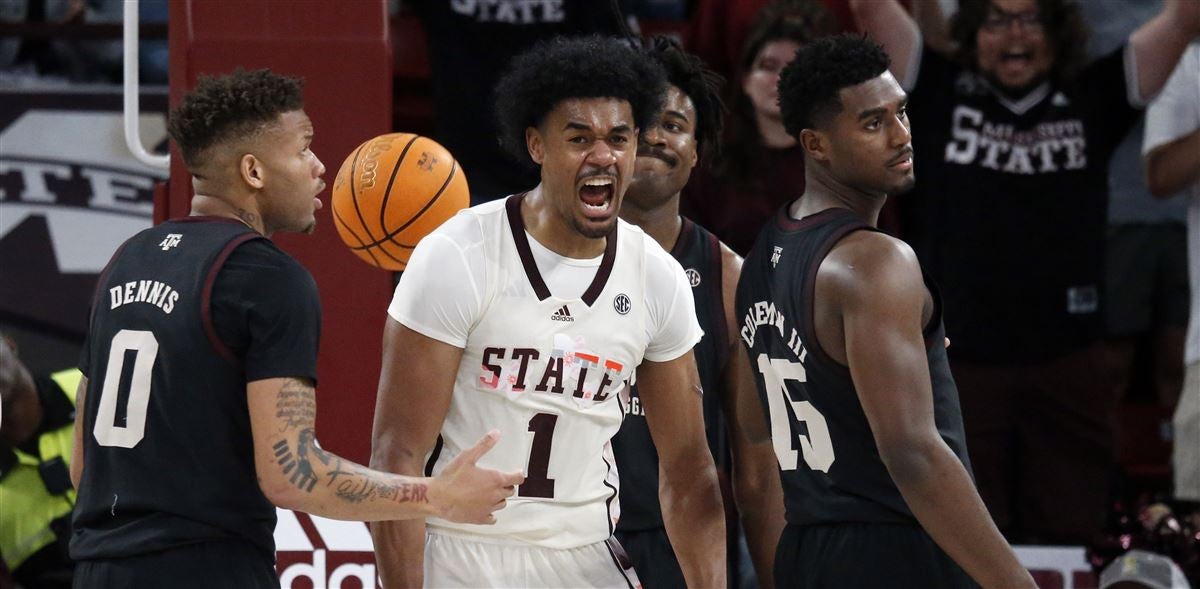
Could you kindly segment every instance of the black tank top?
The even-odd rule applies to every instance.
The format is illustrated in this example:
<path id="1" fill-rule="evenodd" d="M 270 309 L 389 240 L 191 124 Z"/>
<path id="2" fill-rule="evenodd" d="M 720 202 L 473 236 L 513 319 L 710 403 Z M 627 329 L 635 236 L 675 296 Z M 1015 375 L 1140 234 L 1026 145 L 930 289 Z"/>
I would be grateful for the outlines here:
<path id="1" fill-rule="evenodd" d="M 242 539 L 260 549 L 264 557 L 274 559 L 275 510 L 257 483 L 244 373 L 237 357 L 220 342 L 210 318 L 209 303 L 215 278 L 226 258 L 243 242 L 264 238 L 236 220 L 194 217 L 168 222 L 141 232 L 123 244 L 99 279 L 82 367 L 89 380 L 84 407 L 83 435 L 86 463 L 74 513 L 71 555 L 76 560 L 123 557 L 209 540 Z"/>
<path id="2" fill-rule="evenodd" d="M 698 320 L 705 336 L 694 348 L 701 384 L 704 390 L 702 401 L 708 443 L 719 469 L 728 464 L 729 452 L 717 389 L 730 350 L 723 310 L 720 241 L 712 234 L 685 217 L 679 237 L 670 253 L 685 270 L 691 284 Z M 621 427 L 612 442 L 621 484 L 620 493 L 621 516 L 616 531 L 632 531 L 663 527 L 663 522 L 658 497 L 658 457 L 649 432 L 635 383 L 631 390 L 630 404 Z"/>
<path id="3" fill-rule="evenodd" d="M 848 368 L 829 358 L 816 342 L 813 318 L 813 296 L 818 267 L 836 243 L 854 230 L 875 230 L 849 209 L 831 208 L 798 221 L 788 218 L 786 205 L 762 232 L 744 263 L 735 302 L 742 344 L 748 347 L 760 399 L 771 428 L 772 440 L 780 467 L 788 522 L 801 525 L 852 522 L 912 522 L 916 521 L 882 462 Z M 931 377 L 936 426 L 942 438 L 970 471 L 957 391 L 947 361 L 938 291 L 927 276 L 925 281 L 934 301 L 934 312 L 924 331 L 927 360 Z"/>

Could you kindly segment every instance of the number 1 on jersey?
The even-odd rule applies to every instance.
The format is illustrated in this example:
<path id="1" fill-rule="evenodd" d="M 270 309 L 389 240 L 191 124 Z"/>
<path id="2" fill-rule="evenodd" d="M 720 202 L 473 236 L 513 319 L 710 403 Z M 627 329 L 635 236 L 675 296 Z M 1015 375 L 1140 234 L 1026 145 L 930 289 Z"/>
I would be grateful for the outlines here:
<path id="1" fill-rule="evenodd" d="M 548 477 L 549 461 L 553 437 L 558 415 L 546 413 L 537 413 L 531 419 L 528 426 L 528 431 L 533 433 L 533 437 L 529 457 L 526 477 L 524 481 L 518 488 L 517 496 L 523 497 L 546 498 L 554 498 L 554 492 L 555 480 Z"/>
<path id="2" fill-rule="evenodd" d="M 769 358 L 766 354 L 760 354 L 757 359 L 757 369 L 763 375 L 771 423 L 771 439 L 781 470 L 797 470 L 798 453 L 792 446 L 791 430 L 787 407 L 784 402 L 789 404 L 797 421 L 807 426 L 808 434 L 797 433 L 796 437 L 805 461 L 811 469 L 827 473 L 835 458 L 827 423 L 823 415 L 807 401 L 793 401 L 786 388 L 786 381 L 807 382 L 807 376 L 803 364 L 789 360 Z"/>

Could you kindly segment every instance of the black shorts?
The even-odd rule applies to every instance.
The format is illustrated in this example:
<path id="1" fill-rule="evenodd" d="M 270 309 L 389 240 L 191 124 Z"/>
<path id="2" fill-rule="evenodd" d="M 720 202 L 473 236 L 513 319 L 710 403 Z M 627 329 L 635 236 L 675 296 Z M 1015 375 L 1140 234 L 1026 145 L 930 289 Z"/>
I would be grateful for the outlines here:
<path id="1" fill-rule="evenodd" d="M 775 558 L 775 584 L 777 588 L 832 589 L 850 588 L 863 589 L 881 588 L 946 589 L 977 589 L 978 585 L 938 547 L 923 529 L 915 525 L 845 523 L 847 524 L 803 526 L 788 524 L 782 533 Z"/>
<path id="2" fill-rule="evenodd" d="M 238 541 L 213 541 L 187 545 L 162 551 L 122 558 L 79 561 L 76 565 L 73 588 L 78 589 L 157 589 L 168 587 L 175 589 L 209 589 L 220 587 L 255 589 L 278 589 L 281 585 L 272 559 L 267 558 L 261 550 L 247 543 Z"/>
<path id="3" fill-rule="evenodd" d="M 631 560 L 642 586 L 647 589 L 665 589 L 686 587 L 682 571 L 664 528 L 659 527 L 646 530 L 616 532 L 615 536 Z"/>

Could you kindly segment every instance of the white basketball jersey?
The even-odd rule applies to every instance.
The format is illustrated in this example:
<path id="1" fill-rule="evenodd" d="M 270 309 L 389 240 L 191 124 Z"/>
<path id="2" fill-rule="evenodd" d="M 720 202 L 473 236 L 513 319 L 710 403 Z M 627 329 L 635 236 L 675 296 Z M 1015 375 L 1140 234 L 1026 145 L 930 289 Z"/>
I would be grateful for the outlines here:
<path id="1" fill-rule="evenodd" d="M 618 478 L 609 441 L 619 428 L 624 415 L 618 395 L 627 395 L 627 381 L 642 361 L 655 331 L 648 316 L 647 247 L 660 248 L 638 228 L 620 221 L 589 286 L 581 297 L 563 298 L 550 291 L 539 273 L 521 217 L 519 196 L 465 210 L 451 223 L 462 223 L 464 215 L 482 231 L 482 243 L 468 254 L 482 257 L 483 276 L 474 276 L 471 284 L 479 289 L 479 305 L 463 346 L 464 352 L 439 440 L 429 460 L 434 475 L 491 429 L 501 430 L 499 444 L 478 462 L 483 467 L 526 473 L 526 479 L 492 526 L 463 525 L 433 518 L 427 524 L 436 531 L 514 539 L 549 548 L 574 548 L 608 539 L 619 515 Z M 683 330 L 690 338 L 675 357 L 689 350 L 700 334 L 698 325 Z M 392 316 L 419 332 L 422 325 L 412 325 L 394 311 Z M 680 280 L 687 280 L 676 263 Z"/>

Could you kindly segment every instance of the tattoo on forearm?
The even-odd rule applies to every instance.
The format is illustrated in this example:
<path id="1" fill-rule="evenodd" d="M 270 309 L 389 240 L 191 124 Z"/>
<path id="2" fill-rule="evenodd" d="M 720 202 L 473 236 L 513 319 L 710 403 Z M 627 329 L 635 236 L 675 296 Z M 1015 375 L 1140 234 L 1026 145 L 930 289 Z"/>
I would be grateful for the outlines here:
<path id="1" fill-rule="evenodd" d="M 280 440 L 273 446 L 278 463 L 283 467 L 284 475 L 290 475 L 290 482 L 298 488 L 306 492 L 311 492 L 319 477 L 314 470 L 310 457 L 314 457 L 323 464 L 328 466 L 334 457 L 320 449 L 315 442 L 315 436 L 311 428 L 305 428 L 299 432 L 296 450 L 294 456 L 285 440 Z M 339 464 L 335 469 L 340 468 L 340 459 Z"/>
<path id="2" fill-rule="evenodd" d="M 341 470 L 340 465 L 327 474 L 328 479 L 327 486 L 333 486 L 337 496 L 350 503 L 360 503 L 366 500 L 383 500 L 398 503 L 427 503 L 426 485 L 418 483 L 387 484 L 376 480 L 360 470 Z"/>
<path id="3" fill-rule="evenodd" d="M 289 381 L 282 386 L 277 396 L 276 411 L 276 418 L 284 421 L 280 431 L 284 431 L 298 427 L 311 427 L 315 421 L 316 411 L 315 395 L 313 389 L 299 382 Z"/>
<path id="4" fill-rule="evenodd" d="M 326 486 L 334 489 L 336 496 L 350 503 L 381 500 L 397 503 L 427 503 L 427 485 L 420 483 L 408 483 L 390 484 L 377 480 L 368 469 L 345 461 L 323 450 L 317 445 L 312 427 L 300 430 L 295 453 L 286 440 L 278 440 L 273 447 L 278 464 L 282 466 L 285 475 L 290 475 L 289 482 L 303 491 L 311 493 L 319 479 L 323 476 L 328 479 Z M 316 461 L 330 469 L 322 476 L 314 467 Z"/>

